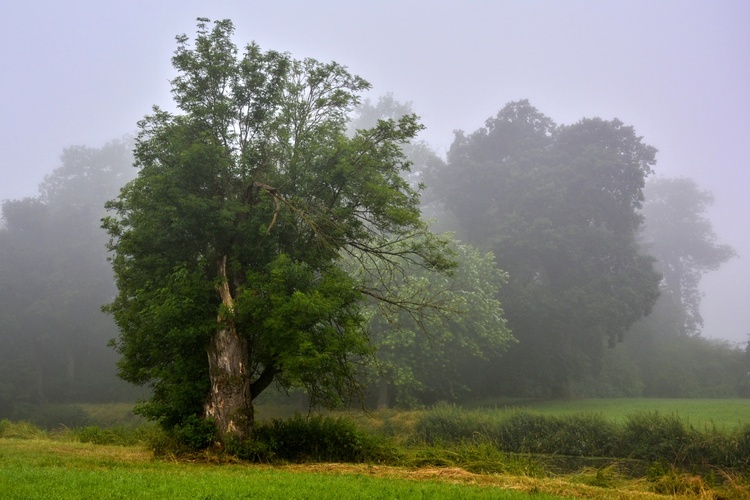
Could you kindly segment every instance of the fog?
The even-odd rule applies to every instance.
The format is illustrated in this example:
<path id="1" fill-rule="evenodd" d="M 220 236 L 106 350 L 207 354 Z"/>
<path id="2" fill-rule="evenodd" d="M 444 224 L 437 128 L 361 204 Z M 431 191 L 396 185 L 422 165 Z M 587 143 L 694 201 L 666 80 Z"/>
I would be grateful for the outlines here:
<path id="1" fill-rule="evenodd" d="M 0 104 L 3 114 L 0 135 L 0 200 L 34 196 L 43 177 L 59 165 L 59 155 L 65 147 L 76 144 L 98 147 L 107 141 L 135 131 L 137 121 L 150 111 L 152 104 L 170 107 L 169 79 L 175 75 L 170 63 L 175 34 L 194 33 L 195 17 L 232 18 L 237 28 L 238 44 L 255 40 L 264 48 L 291 52 L 296 58 L 309 57 L 340 62 L 373 83 L 372 98 L 391 92 L 397 100 L 410 102 L 427 127 L 421 137 L 442 155 L 451 144 L 455 128 L 473 132 L 508 102 L 525 98 L 558 123 L 570 124 L 583 117 L 620 118 L 659 150 L 656 174 L 669 177 L 688 176 L 717 199 L 710 215 L 720 242 L 731 244 L 740 255 L 703 279 L 704 336 L 742 343 L 750 332 L 750 261 L 748 140 L 750 136 L 750 3 L 721 0 L 669 2 L 606 2 L 382 1 L 365 3 L 346 1 L 308 2 L 208 1 L 114 2 L 74 1 L 17 2 L 5 7 L 7 23 L 0 35 L 1 59 Z"/>

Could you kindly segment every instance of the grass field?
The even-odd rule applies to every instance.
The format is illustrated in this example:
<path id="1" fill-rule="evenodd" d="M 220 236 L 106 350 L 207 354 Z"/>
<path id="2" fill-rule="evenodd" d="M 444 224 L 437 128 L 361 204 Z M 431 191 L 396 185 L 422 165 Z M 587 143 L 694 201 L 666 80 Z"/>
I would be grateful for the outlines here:
<path id="1" fill-rule="evenodd" d="M 568 401 L 506 400 L 484 401 L 467 406 L 466 408 L 504 411 L 521 410 L 547 415 L 566 415 L 584 413 L 598 413 L 616 423 L 623 423 L 628 416 L 638 412 L 651 412 L 656 411 L 666 415 L 674 414 L 698 429 L 715 426 L 717 430 L 730 430 L 738 428 L 750 422 L 750 399 L 668 399 L 646 398 L 624 398 L 622 399 L 584 399 Z M 132 405 L 124 403 L 96 404 L 77 405 L 87 414 L 91 424 L 106 427 L 113 425 L 137 425 L 145 421 L 131 413 Z M 397 410 L 373 411 L 369 416 L 359 411 L 343 413 L 365 425 L 369 419 L 381 420 L 384 416 L 407 423 L 416 419 L 424 410 L 405 411 Z M 260 420 L 268 420 L 276 418 L 286 418 L 304 410 L 297 405 L 274 404 L 260 404 L 256 409 L 256 417 Z"/>
<path id="2" fill-rule="evenodd" d="M 730 431 L 750 423 L 750 399 L 670 399 L 648 398 L 615 398 L 611 399 L 585 399 L 566 401 L 511 400 L 483 401 L 465 407 L 471 409 L 503 412 L 521 410 L 544 415 L 569 415 L 585 413 L 598 413 L 617 424 L 625 422 L 628 416 L 640 412 L 658 412 L 664 415 L 675 415 L 697 429 L 712 428 L 721 431 Z M 376 424 L 386 418 L 408 428 L 422 414 L 427 410 L 380 410 L 364 416 L 361 412 L 352 412 L 347 414 L 365 426 Z M 280 418 L 292 416 L 300 408 L 269 404 L 258 406 L 257 415 L 262 419 Z"/>
<path id="3" fill-rule="evenodd" d="M 388 467 L 327 465 L 313 466 L 275 467 L 256 465 L 191 463 L 154 460 L 149 451 L 139 447 L 105 446 L 37 439 L 32 440 L 0 439 L 0 490 L 3 499 L 77 499 L 86 498 L 109 499 L 184 499 L 293 498 L 390 499 L 394 498 L 475 499 L 542 500 L 574 497 L 541 492 L 562 488 L 553 484 L 547 485 L 537 480 L 493 480 L 457 470 L 437 469 L 418 471 Z"/>
<path id="4" fill-rule="evenodd" d="M 696 428 L 715 427 L 719 430 L 729 430 L 750 423 L 750 399 L 668 399 L 646 398 L 626 398 L 624 399 L 586 399 L 570 401 L 553 401 L 497 403 L 484 403 L 478 407 L 508 408 L 509 406 L 543 414 L 571 414 L 587 412 L 599 413 L 616 423 L 622 423 L 628 415 L 638 412 L 648 412 L 657 411 L 663 414 L 675 414 Z"/>
<path id="5" fill-rule="evenodd" d="M 506 498 L 510 499 L 585 498 L 666 498 L 655 493 L 678 491 L 685 496 L 668 498 L 750 498 L 750 475 L 716 469 L 711 477 L 671 468 L 668 463 L 654 475 L 634 477 L 624 471 L 625 463 L 610 460 L 572 470 L 546 469 L 547 462 L 525 455 L 506 455 L 484 442 L 460 444 L 455 447 L 430 446 L 411 441 L 416 422 L 434 410 L 379 410 L 369 415 L 353 412 L 338 413 L 371 430 L 386 431 L 404 450 L 401 460 L 386 465 L 320 463 L 257 465 L 209 454 L 184 458 L 155 458 L 143 440 L 156 429 L 152 426 L 139 426 L 143 421 L 132 416 L 129 405 L 81 405 L 91 424 L 112 428 L 113 439 L 99 443 L 141 443 L 127 446 L 81 443 L 83 433 L 61 428 L 50 433 L 24 424 L 0 423 L 0 499 L 72 498 L 364 498 Z M 618 424 L 626 422 L 629 415 L 651 412 L 677 416 L 694 427 L 731 431 L 750 422 L 750 400 L 611 399 L 562 402 L 516 401 L 483 402 L 466 411 L 456 408 L 460 415 L 496 415 L 521 411 L 554 416 L 595 413 Z M 261 420 L 291 415 L 300 408 L 277 404 L 258 407 Z"/>

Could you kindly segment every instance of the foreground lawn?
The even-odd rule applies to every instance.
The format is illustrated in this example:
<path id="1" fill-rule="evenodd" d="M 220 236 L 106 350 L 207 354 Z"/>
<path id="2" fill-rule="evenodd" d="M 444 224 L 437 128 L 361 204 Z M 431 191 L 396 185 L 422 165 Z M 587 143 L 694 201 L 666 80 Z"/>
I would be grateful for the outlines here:
<path id="1" fill-rule="evenodd" d="M 320 498 L 390 499 L 396 498 L 473 499 L 530 499 L 538 500 L 572 498 L 537 492 L 538 486 L 521 482 L 512 486 L 515 491 L 490 482 L 480 486 L 475 476 L 458 470 L 409 471 L 404 469 L 363 466 L 346 466 L 328 465 L 273 468 L 267 466 L 171 462 L 152 459 L 148 451 L 135 447 L 104 446 L 47 440 L 28 440 L 0 439 L 0 490 L 3 499 L 79 499 L 83 498 L 154 499 Z"/>
<path id="2" fill-rule="evenodd" d="M 155 459 L 144 444 L 121 446 L 77 442 L 79 433 L 72 431 L 51 434 L 24 423 L 14 424 L 3 421 L 5 429 L 0 440 L 0 499 L 70 499 L 91 498 L 146 499 L 325 498 L 391 499 L 432 498 L 535 500 L 584 498 L 598 499 L 685 498 L 721 499 L 750 498 L 747 475 L 722 475 L 720 482 L 662 464 L 646 477 L 628 475 L 626 462 L 610 461 L 564 473 L 553 473 L 528 455 L 509 456 L 477 445 L 468 449 L 429 448 L 409 449 L 401 464 L 389 466 L 355 463 L 307 463 L 287 465 L 256 465 L 213 453 L 196 454 L 176 460 L 172 458 Z"/>

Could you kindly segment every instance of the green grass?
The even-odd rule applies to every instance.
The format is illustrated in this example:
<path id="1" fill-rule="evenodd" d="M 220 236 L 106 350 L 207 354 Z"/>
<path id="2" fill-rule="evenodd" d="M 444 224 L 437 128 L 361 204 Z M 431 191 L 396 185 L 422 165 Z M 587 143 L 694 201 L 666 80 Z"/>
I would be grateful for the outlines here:
<path id="1" fill-rule="evenodd" d="M 585 399 L 569 401 L 531 401 L 517 400 L 484 402 L 474 405 L 475 408 L 520 409 L 547 415 L 567 415 L 589 412 L 598 413 L 618 424 L 624 423 L 628 415 L 640 412 L 657 412 L 667 415 L 675 414 L 687 423 L 698 429 L 715 427 L 719 431 L 737 429 L 750 422 L 750 399 L 670 399 L 648 398 L 616 398 L 614 399 Z"/>
<path id="2" fill-rule="evenodd" d="M 130 403 L 111 403 L 107 404 L 82 404 L 78 405 L 86 414 L 91 424 L 104 427 L 117 426 L 136 426 L 145 422 L 144 418 L 133 414 L 132 410 L 134 405 Z"/>
<path id="3" fill-rule="evenodd" d="M 176 456 L 166 452 L 155 458 L 148 443 L 164 435 L 153 425 L 140 426 L 86 427 L 46 431 L 22 422 L 0 421 L 0 497 L 5 498 L 317 498 L 507 498 L 511 499 L 582 498 L 618 499 L 645 498 L 654 493 L 700 495 L 704 498 L 750 498 L 750 476 L 740 471 L 715 467 L 699 469 L 680 467 L 668 460 L 642 460 L 548 455 L 503 452 L 486 433 L 505 415 L 521 417 L 521 435 L 534 437 L 538 427 L 552 417 L 566 421 L 582 410 L 555 411 L 530 417 L 529 408 L 500 411 L 488 407 L 468 410 L 442 404 L 433 410 L 401 412 L 393 410 L 377 413 L 382 422 L 377 426 L 394 440 L 395 455 L 388 460 L 365 458 L 366 463 L 322 463 L 318 461 L 275 460 L 261 465 L 239 461 L 235 456 L 211 451 Z M 479 428 L 483 431 L 467 439 L 451 440 L 431 445 L 414 437 L 414 423 L 427 416 L 437 417 L 445 431 Z M 662 421 L 651 413 L 641 413 L 635 424 L 667 426 L 669 432 L 677 417 Z M 295 436 L 304 429 L 293 419 L 291 430 Z M 722 436 L 716 436 L 701 442 L 701 448 Z M 646 451 L 660 453 L 659 448 L 649 444 Z M 585 414 L 603 420 L 602 412 Z M 283 449 L 298 442 L 296 436 Z M 629 444 L 644 440 L 634 437 Z M 552 436 L 561 440 L 559 431 Z"/>
<path id="4" fill-rule="evenodd" d="M 493 485 L 483 486 L 432 480 L 418 480 L 379 476 L 366 468 L 354 473 L 339 473 L 300 471 L 251 465 L 190 463 L 153 460 L 149 452 L 137 447 L 106 446 L 36 439 L 32 440 L 0 439 L 0 489 L 3 499 L 26 499 L 135 498 L 161 499 L 316 498 L 357 498 L 361 499 L 412 498 L 450 499 L 455 498 L 531 499 L 540 500 L 570 498 L 556 495 L 506 489 Z"/>

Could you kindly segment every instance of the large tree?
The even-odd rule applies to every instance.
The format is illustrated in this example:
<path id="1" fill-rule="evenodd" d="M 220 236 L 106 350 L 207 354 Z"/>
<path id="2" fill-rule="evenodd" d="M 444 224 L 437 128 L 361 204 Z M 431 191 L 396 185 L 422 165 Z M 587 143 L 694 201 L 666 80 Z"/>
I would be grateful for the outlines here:
<path id="1" fill-rule="evenodd" d="M 398 302 L 390 285 L 403 270 L 403 259 L 424 267 L 443 270 L 453 267 L 442 242 L 431 235 L 420 218 L 418 193 L 401 177 L 409 166 L 400 148 L 421 129 L 414 115 L 378 122 L 375 127 L 346 136 L 347 115 L 369 84 L 337 64 L 297 59 L 250 44 L 240 53 L 232 40 L 232 22 L 200 19 L 194 42 L 181 35 L 172 61 L 179 75 L 171 82 L 177 114 L 157 109 L 141 122 L 135 153 L 139 174 L 108 207 L 115 212 L 104 224 L 112 239 L 113 262 L 119 294 L 109 307 L 121 331 L 118 341 L 121 375 L 130 382 L 153 386 L 153 396 L 140 410 L 169 427 L 196 415 L 215 422 L 220 440 L 252 438 L 254 398 L 272 383 L 305 388 L 315 402 L 334 405 L 357 383 L 357 363 L 371 354 L 362 310 L 364 296 Z M 353 260 L 380 279 L 364 279 L 346 270 Z M 425 303 L 402 303 L 418 312 Z"/>
<path id="2" fill-rule="evenodd" d="M 510 391 L 570 397 L 574 381 L 598 367 L 605 345 L 616 343 L 636 320 L 648 313 L 658 294 L 659 275 L 653 270 L 652 260 L 639 254 L 635 236 L 642 219 L 638 212 L 642 204 L 644 182 L 654 163 L 655 149 L 643 143 L 633 130 L 618 120 L 584 119 L 572 125 L 558 126 L 526 101 L 510 103 L 481 128 L 468 136 L 458 131 L 445 167 L 434 170 L 427 180 L 447 208 L 459 221 L 458 231 L 472 243 L 495 252 L 498 266 L 509 273 L 509 282 L 499 293 L 510 327 L 519 342 L 498 365 L 497 375 L 505 380 L 491 382 L 495 387 L 504 385 Z"/>
<path id="3" fill-rule="evenodd" d="M 653 178 L 646 185 L 643 213 L 645 221 L 641 236 L 646 251 L 657 258 L 659 269 L 663 276 L 663 300 L 671 301 L 671 306 L 679 311 L 682 316 L 677 329 L 684 335 L 699 335 L 704 324 L 699 310 L 702 295 L 699 289 L 700 279 L 704 273 L 716 269 L 737 254 L 731 246 L 717 243 L 717 237 L 713 230 L 711 222 L 706 213 L 715 200 L 709 191 L 701 190 L 693 180 L 686 178 Z"/>

